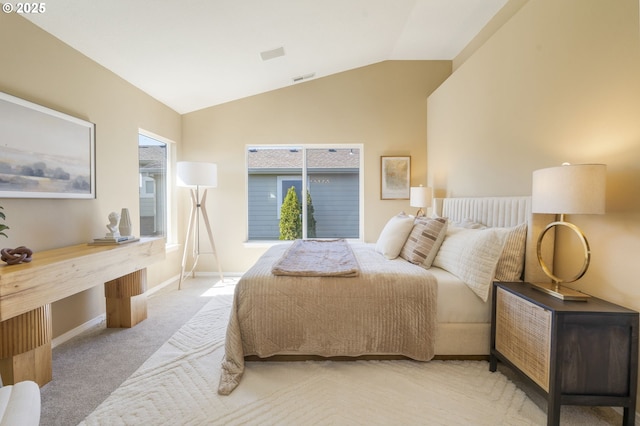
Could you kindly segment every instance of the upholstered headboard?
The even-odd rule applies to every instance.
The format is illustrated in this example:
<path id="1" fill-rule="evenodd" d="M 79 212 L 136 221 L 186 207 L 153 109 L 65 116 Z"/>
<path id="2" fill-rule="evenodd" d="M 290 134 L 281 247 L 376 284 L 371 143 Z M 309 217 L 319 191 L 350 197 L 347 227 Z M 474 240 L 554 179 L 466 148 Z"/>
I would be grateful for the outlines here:
<path id="1" fill-rule="evenodd" d="M 508 197 L 476 197 L 454 198 L 434 198 L 433 213 L 438 216 L 446 217 L 453 221 L 460 222 L 466 220 L 481 223 L 489 227 L 510 227 L 518 225 L 524 222 L 528 223 L 525 259 L 524 280 L 535 282 L 545 282 L 549 280 L 544 273 L 538 263 L 536 252 L 536 244 L 538 236 L 547 224 L 553 220 L 553 215 L 532 215 L 531 210 L 531 198 L 527 196 L 512 196 Z M 551 232 L 545 235 L 543 251 L 547 265 L 553 265 L 553 238 Z"/>

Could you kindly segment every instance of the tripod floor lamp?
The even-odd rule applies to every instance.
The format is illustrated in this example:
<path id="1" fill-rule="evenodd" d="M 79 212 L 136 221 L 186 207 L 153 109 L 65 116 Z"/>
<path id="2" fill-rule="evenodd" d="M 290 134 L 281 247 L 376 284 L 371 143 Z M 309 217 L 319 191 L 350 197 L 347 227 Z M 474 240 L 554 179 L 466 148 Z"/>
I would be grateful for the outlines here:
<path id="1" fill-rule="evenodd" d="M 190 275 L 195 276 L 195 271 L 199 258 L 200 254 L 206 254 L 200 252 L 200 217 L 202 217 L 212 249 L 218 268 L 220 279 L 224 280 L 220 263 L 219 262 L 212 232 L 206 208 L 206 201 L 207 189 L 217 187 L 217 165 L 213 163 L 195 162 L 177 162 L 177 186 L 190 187 L 191 204 L 190 213 L 190 217 L 187 229 L 182 260 L 179 284 L 179 290 L 184 279 Z M 193 265 L 190 272 L 185 276 L 185 270 L 190 238 L 192 242 Z M 199 196 L 202 190 L 202 197 Z"/>

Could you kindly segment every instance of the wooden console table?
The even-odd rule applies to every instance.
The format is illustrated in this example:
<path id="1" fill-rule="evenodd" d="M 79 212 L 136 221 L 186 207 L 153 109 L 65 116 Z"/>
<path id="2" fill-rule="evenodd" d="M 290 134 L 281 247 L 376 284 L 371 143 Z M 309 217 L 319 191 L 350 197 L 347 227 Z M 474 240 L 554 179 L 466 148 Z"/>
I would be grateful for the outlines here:
<path id="1" fill-rule="evenodd" d="M 34 253 L 32 262 L 15 265 L 0 265 L 0 374 L 5 385 L 31 379 L 41 386 L 52 380 L 52 357 L 51 346 L 52 334 L 51 303 L 101 284 L 105 284 L 107 327 L 131 327 L 146 319 L 146 267 L 165 258 L 165 239 L 143 239 L 122 245 L 94 246 L 83 244 Z"/>

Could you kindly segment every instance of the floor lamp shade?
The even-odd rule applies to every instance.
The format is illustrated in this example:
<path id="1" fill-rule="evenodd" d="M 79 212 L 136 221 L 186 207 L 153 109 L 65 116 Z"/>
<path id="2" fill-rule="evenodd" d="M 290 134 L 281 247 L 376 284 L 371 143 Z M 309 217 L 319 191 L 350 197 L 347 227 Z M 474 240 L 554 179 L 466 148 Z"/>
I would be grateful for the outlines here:
<path id="1" fill-rule="evenodd" d="M 184 186 L 217 187 L 217 166 L 215 163 L 197 162 L 190 162 L 184 161 L 177 163 L 177 182 L 178 186 Z"/>

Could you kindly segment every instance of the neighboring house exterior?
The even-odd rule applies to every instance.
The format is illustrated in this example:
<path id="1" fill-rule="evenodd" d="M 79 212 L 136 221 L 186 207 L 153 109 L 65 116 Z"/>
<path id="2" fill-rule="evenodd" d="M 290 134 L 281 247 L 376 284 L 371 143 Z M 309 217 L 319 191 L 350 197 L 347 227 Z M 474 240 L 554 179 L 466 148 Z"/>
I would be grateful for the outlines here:
<path id="1" fill-rule="evenodd" d="M 307 154 L 307 188 L 311 197 L 316 223 L 316 238 L 359 238 L 360 220 L 359 216 L 360 182 L 360 149 L 328 149 L 313 148 L 304 150 Z M 277 240 L 279 236 L 280 209 L 288 189 L 294 185 L 299 201 L 307 200 L 302 195 L 302 176 L 303 150 L 292 148 L 249 148 L 247 155 L 248 173 L 248 209 L 249 215 L 248 240 Z"/>
<path id="2" fill-rule="evenodd" d="M 151 145 L 139 145 L 139 151 L 140 185 L 140 236 L 156 236 L 163 235 L 165 228 L 164 205 L 166 196 L 163 192 L 158 190 L 158 188 L 165 188 L 166 172 L 166 148 L 163 146 Z"/>

